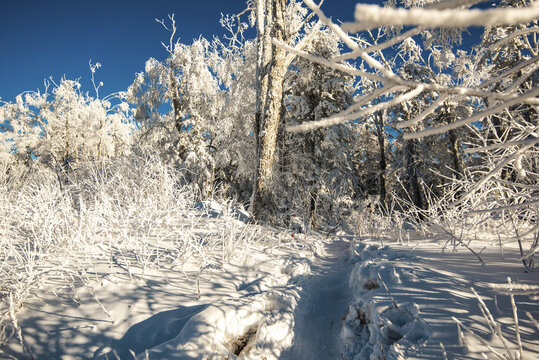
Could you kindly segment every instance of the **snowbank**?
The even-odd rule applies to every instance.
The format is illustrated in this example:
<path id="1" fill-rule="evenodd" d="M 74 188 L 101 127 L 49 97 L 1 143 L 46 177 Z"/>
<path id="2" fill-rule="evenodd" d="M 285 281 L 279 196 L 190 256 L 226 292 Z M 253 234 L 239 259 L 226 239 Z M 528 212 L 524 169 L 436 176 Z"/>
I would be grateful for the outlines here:
<path id="1" fill-rule="evenodd" d="M 349 285 L 353 295 L 342 324 L 340 338 L 343 355 L 346 359 L 440 359 L 466 358 L 473 359 L 496 358 L 519 358 L 518 337 L 522 344 L 522 358 L 536 358 L 539 352 L 538 333 L 533 320 L 539 318 L 539 307 L 535 298 L 539 280 L 536 273 L 526 271 L 519 260 L 518 248 L 505 247 L 502 254 L 495 246 L 479 242 L 470 244 L 480 255 L 484 263 L 479 262 L 476 256 L 463 246 L 444 251 L 443 242 L 428 242 L 423 239 L 417 243 L 404 244 L 392 243 L 388 246 L 382 246 L 375 243 L 360 243 L 355 249 L 354 267 L 349 278 Z M 516 336 L 514 315 L 516 311 L 520 336 Z M 516 306 L 514 308 L 508 292 L 513 294 Z M 508 275 L 513 281 L 511 285 L 506 284 Z"/>
<path id="2" fill-rule="evenodd" d="M 249 256 L 239 257 L 212 275 L 215 282 L 225 283 L 228 277 L 239 278 L 238 273 L 243 271 L 243 280 L 235 283 L 236 292 L 226 296 L 217 293 L 204 295 L 205 304 L 178 308 L 174 310 L 155 315 L 131 327 L 119 341 L 113 341 L 109 346 L 99 349 L 94 355 L 94 359 L 104 360 L 117 358 L 124 359 L 149 359 L 153 360 L 166 359 L 182 360 L 199 359 L 279 359 L 283 351 L 291 347 L 294 337 L 295 318 L 294 314 L 305 278 L 311 274 L 311 260 L 314 255 L 311 250 L 304 248 L 295 253 L 276 250 L 271 255 L 253 247 L 253 251 Z"/>
<path id="3" fill-rule="evenodd" d="M 429 325 L 421 318 L 419 306 L 408 299 L 404 302 L 394 298 L 390 291 L 392 285 L 401 284 L 405 281 L 415 281 L 415 276 L 413 270 L 402 265 L 404 261 L 412 261 L 417 257 L 405 252 L 389 252 L 387 247 L 382 247 L 360 243 L 356 249 L 357 254 L 356 262 L 349 279 L 349 285 L 352 290 L 353 297 L 347 313 L 344 317 L 340 336 L 344 353 L 347 359 L 398 359 L 406 357 L 406 350 L 420 346 L 431 336 L 432 332 Z"/>

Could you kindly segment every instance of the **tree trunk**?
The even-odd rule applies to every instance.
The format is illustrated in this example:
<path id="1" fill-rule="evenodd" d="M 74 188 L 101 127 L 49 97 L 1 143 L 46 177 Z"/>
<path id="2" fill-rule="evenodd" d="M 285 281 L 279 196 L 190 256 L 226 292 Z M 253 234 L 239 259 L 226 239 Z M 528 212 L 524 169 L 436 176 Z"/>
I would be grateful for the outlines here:
<path id="1" fill-rule="evenodd" d="M 303 195 L 307 197 L 308 205 L 308 217 L 307 219 L 308 223 L 306 224 L 309 229 L 312 227 L 316 227 L 317 225 L 315 221 L 316 213 L 316 203 L 318 198 L 319 186 L 319 180 L 315 179 L 317 178 L 316 173 L 313 169 L 309 169 L 311 173 L 310 176 L 306 174 L 309 179 L 307 185 L 308 183 L 308 191 Z M 304 145 L 305 153 L 309 155 L 316 167 L 321 170 L 322 165 L 320 161 L 316 157 L 316 147 L 317 137 L 316 135 L 318 131 L 315 132 L 307 133 L 304 138 Z"/>
<path id="2" fill-rule="evenodd" d="M 273 196 L 273 172 L 278 129 L 279 127 L 283 95 L 283 84 L 287 66 L 286 57 L 286 52 L 271 43 L 272 38 L 283 41 L 285 37 L 284 30 L 284 14 L 286 7 L 286 0 L 258 0 L 257 5 L 258 56 L 257 67 L 258 82 L 257 87 L 257 108 L 255 116 L 255 134 L 257 138 L 257 157 L 258 161 L 251 206 L 252 211 L 255 218 L 269 220 L 274 217 L 276 211 Z"/>
<path id="3" fill-rule="evenodd" d="M 380 204 L 384 212 L 386 208 L 386 171 L 387 165 L 385 153 L 385 147 L 384 124 L 384 113 L 381 111 L 376 114 L 376 128 L 379 147 L 379 170 Z"/>
<path id="4" fill-rule="evenodd" d="M 423 215 L 421 211 L 425 209 L 420 186 L 417 166 L 416 162 L 415 149 L 415 140 L 406 140 L 405 146 L 406 168 L 407 175 L 410 188 L 411 192 L 411 199 L 418 211 L 418 219 L 421 220 L 423 219 Z"/>
<path id="5" fill-rule="evenodd" d="M 180 136 L 182 132 L 182 126 L 181 122 L 182 117 L 181 112 L 181 105 L 179 97 L 179 91 L 177 82 L 174 73 L 174 68 L 171 64 L 170 69 L 170 85 L 173 90 L 172 102 L 173 106 L 174 116 L 174 123 L 176 128 L 178 132 L 178 136 Z"/>
<path id="6" fill-rule="evenodd" d="M 450 152 L 453 165 L 453 169 L 456 173 L 457 178 L 461 178 L 463 173 L 462 165 L 458 145 L 458 138 L 455 130 L 449 130 L 448 133 Z"/>

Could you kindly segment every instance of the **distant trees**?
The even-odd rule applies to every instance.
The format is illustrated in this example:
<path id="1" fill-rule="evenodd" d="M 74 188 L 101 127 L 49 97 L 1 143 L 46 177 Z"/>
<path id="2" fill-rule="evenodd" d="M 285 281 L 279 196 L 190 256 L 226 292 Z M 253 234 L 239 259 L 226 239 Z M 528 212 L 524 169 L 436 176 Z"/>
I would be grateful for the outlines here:
<path id="1" fill-rule="evenodd" d="M 0 134 L 0 143 L 4 150 L 2 154 L 4 162 L 22 161 L 28 164 L 35 160 L 55 166 L 67 167 L 70 163 L 83 160 L 107 158 L 121 156 L 129 152 L 134 128 L 129 107 L 124 100 L 123 94 L 114 94 L 103 99 L 95 98 L 81 91 L 81 84 L 77 81 L 62 79 L 60 83 L 47 82 L 45 92 L 26 92 L 17 96 L 15 103 L 3 103 L 0 107 L 0 118 L 4 123 L 3 130 Z"/>
<path id="2" fill-rule="evenodd" d="M 436 194 L 450 200 L 452 206 L 467 204 L 466 209 L 476 212 L 500 212 L 515 211 L 528 217 L 537 216 L 536 157 L 538 106 L 538 59 L 537 22 L 539 6 L 532 2 L 501 1 L 497 9 L 478 10 L 457 9 L 463 2 L 446 2 L 419 8 L 415 2 L 404 2 L 405 8 L 382 7 L 358 4 L 355 12 L 356 22 L 340 26 L 330 21 L 312 0 L 304 1 L 326 26 L 333 30 L 351 51 L 329 59 L 300 51 L 276 40 L 278 46 L 312 61 L 371 81 L 377 84 L 369 89 L 364 86 L 362 95 L 347 109 L 323 119 L 290 126 L 288 130 L 293 132 L 312 131 L 379 114 L 395 121 L 392 135 L 398 139 L 394 144 L 394 170 L 401 169 L 400 179 L 411 203 L 420 211 L 426 207 L 426 197 Z M 450 43 L 460 40 L 460 32 L 456 27 L 487 25 L 482 43 L 471 51 L 453 50 Z M 380 52 L 397 46 L 403 56 L 395 61 L 387 61 Z M 387 30 L 383 39 L 372 37 L 372 30 L 383 27 Z M 344 67 L 341 61 L 354 58 L 359 68 Z M 448 187 L 446 195 L 441 185 L 449 182 L 461 184 L 461 188 Z M 351 37 L 347 32 L 360 33 Z M 370 37 L 377 41 L 366 41 Z"/>

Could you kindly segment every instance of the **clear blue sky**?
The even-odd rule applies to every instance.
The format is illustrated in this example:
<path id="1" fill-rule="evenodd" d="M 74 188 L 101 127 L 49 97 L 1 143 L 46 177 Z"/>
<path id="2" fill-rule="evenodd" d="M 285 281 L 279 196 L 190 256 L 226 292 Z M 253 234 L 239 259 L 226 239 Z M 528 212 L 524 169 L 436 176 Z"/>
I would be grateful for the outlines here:
<path id="1" fill-rule="evenodd" d="M 181 41 L 187 43 L 201 35 L 208 38 L 225 34 L 219 23 L 221 13 L 237 13 L 245 8 L 245 0 L 95 0 L 91 1 L 75 0 L 2 0 L 0 7 L 0 97 L 5 101 L 13 101 L 16 95 L 27 90 L 43 89 L 43 80 L 51 76 L 57 81 L 64 75 L 69 79 L 81 78 L 83 90 L 93 92 L 90 82 L 89 60 L 102 63 L 102 68 L 96 73 L 96 80 L 105 82 L 100 95 L 126 90 L 133 80 L 136 73 L 143 70 L 145 61 L 151 57 L 162 59 L 166 55 L 160 41 L 167 41 L 169 34 L 154 20 L 165 18 L 171 13 L 175 14 Z M 359 0 L 325 0 L 323 8 L 328 16 L 345 21 L 352 21 L 354 6 Z"/>

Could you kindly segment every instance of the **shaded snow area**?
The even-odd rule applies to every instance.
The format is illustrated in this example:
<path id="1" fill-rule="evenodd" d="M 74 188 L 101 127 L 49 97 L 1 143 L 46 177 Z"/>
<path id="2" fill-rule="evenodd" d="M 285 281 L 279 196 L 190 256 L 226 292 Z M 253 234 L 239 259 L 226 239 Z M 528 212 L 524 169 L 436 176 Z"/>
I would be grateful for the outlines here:
<path id="1" fill-rule="evenodd" d="M 465 248 L 444 249 L 440 242 L 384 245 L 369 242 L 357 244 L 354 267 L 349 278 L 352 300 L 344 317 L 340 337 L 345 359 L 447 359 L 519 358 L 513 311 L 507 289 L 507 276 L 511 277 L 514 285 L 530 291 L 522 291 L 515 298 L 524 358 L 536 360 L 539 356 L 539 329 L 527 315 L 528 312 L 534 319 L 539 319 L 539 305 L 538 301 L 539 277 L 536 272 L 525 272 L 516 249 L 505 247 L 503 255 L 495 247 L 488 244 L 474 244 L 486 265 L 481 265 L 476 257 Z M 500 330 L 499 336 L 496 330 L 497 323 Z M 482 300 L 485 306 L 479 306 Z"/>
<path id="2" fill-rule="evenodd" d="M 531 318 L 539 319 L 538 293 L 539 279 L 536 272 L 526 273 L 519 263 L 516 249 L 506 248 L 503 255 L 487 244 L 480 255 L 486 264 L 482 266 L 474 255 L 464 248 L 442 249 L 440 242 L 382 243 L 353 237 L 294 234 L 286 230 L 246 224 L 238 220 L 243 216 L 213 204 L 199 204 L 192 211 L 190 234 L 197 234 L 201 248 L 207 245 L 209 250 L 193 253 L 185 260 L 165 256 L 173 243 L 160 239 L 161 254 L 147 267 L 138 266 L 140 259 L 129 259 L 130 253 L 113 248 L 91 247 L 83 250 L 87 255 L 96 258 L 91 267 L 82 272 L 75 257 L 65 260 L 57 277 L 49 277 L 15 314 L 16 326 L 6 326 L 13 336 L 0 349 L 0 358 L 69 359 L 344 359 L 474 359 L 491 358 L 514 358 L 518 348 L 512 307 L 506 277 L 511 276 L 514 289 L 520 289 L 515 298 L 524 359 L 536 359 L 539 353 L 539 333 Z M 225 236 L 230 231 L 230 243 L 221 239 L 221 247 L 209 247 L 215 234 Z M 106 252 L 110 257 L 99 257 Z"/>

